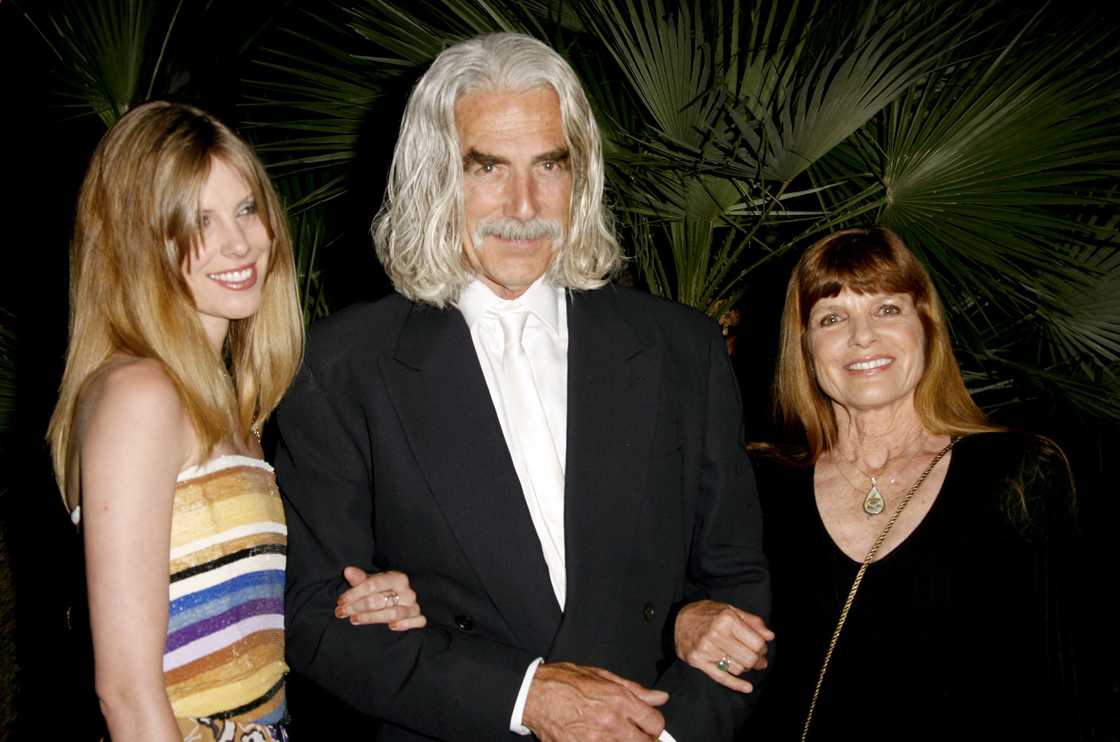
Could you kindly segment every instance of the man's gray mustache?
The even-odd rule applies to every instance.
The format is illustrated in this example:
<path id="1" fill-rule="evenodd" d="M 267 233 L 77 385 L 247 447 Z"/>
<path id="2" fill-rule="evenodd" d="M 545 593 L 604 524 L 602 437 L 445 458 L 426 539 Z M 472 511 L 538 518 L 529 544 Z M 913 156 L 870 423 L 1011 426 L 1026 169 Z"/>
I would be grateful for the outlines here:
<path id="1" fill-rule="evenodd" d="M 486 236 L 493 236 L 506 240 L 533 240 L 545 238 L 550 238 L 555 242 L 559 242 L 563 236 L 563 229 L 559 221 L 555 219 L 533 219 L 524 221 L 510 218 L 485 221 L 476 225 L 474 232 L 474 243 L 479 246 Z"/>

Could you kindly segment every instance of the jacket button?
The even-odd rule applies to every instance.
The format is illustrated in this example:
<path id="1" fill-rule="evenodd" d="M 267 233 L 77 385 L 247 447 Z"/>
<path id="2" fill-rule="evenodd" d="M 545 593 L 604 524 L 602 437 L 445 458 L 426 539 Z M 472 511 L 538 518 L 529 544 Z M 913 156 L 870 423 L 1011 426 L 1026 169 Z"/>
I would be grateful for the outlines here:
<path id="1" fill-rule="evenodd" d="M 470 632 L 473 628 L 474 624 L 471 616 L 463 614 L 459 614 L 454 617 L 455 624 L 462 632 Z"/>
<path id="2" fill-rule="evenodd" d="M 653 604 L 649 602 L 646 602 L 643 607 L 643 617 L 646 622 L 651 622 L 655 615 L 655 609 Z"/>

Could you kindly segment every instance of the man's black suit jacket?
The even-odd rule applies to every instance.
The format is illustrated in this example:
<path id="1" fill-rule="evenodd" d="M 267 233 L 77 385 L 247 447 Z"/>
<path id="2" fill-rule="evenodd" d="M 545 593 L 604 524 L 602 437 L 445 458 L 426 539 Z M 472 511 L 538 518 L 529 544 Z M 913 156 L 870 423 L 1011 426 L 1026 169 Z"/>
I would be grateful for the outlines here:
<path id="1" fill-rule="evenodd" d="M 674 614 L 686 602 L 706 597 L 730 603 L 768 619 L 770 594 L 753 473 L 742 445 L 741 403 L 722 339 L 714 324 L 696 311 L 634 291 L 608 287 L 570 295 L 565 519 L 567 602 L 562 614 L 466 324 L 459 310 L 416 305 L 399 296 L 340 312 L 314 327 L 302 371 L 278 413 L 277 473 L 285 501 L 289 532 L 286 608 L 288 659 L 292 668 L 355 708 L 384 720 L 377 739 L 511 740 L 510 715 L 527 666 L 537 657 L 603 667 L 672 696 L 662 711 L 677 742 L 730 740 L 754 699 L 728 691 L 673 657 L 672 634 Z M 381 626 L 353 626 L 333 615 L 345 565 L 407 572 L 429 623 L 424 629 L 398 633 Z"/>

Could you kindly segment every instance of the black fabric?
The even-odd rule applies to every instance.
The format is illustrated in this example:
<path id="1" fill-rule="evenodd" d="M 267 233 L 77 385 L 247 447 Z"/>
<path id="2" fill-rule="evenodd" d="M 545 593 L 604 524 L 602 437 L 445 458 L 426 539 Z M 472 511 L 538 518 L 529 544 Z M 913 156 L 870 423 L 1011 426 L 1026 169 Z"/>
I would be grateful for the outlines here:
<path id="1" fill-rule="evenodd" d="M 1068 472 L 1060 454 L 1036 437 L 1009 433 L 967 436 L 955 446 L 943 487 L 925 518 L 905 541 L 867 570 L 822 686 L 810 740 L 1069 739 L 1074 725 L 1072 700 L 1075 694 L 1067 589 L 1072 558 L 1073 528 Z M 814 501 L 811 469 L 784 469 L 769 460 L 758 467 L 766 528 L 766 549 L 772 565 L 775 607 L 773 627 L 779 642 L 774 669 L 761 695 L 759 708 L 742 739 L 797 740 L 828 643 L 859 565 L 843 554 L 826 533 Z"/>
<path id="2" fill-rule="evenodd" d="M 732 740 L 755 699 L 734 694 L 672 658 L 667 621 L 683 601 L 709 596 L 768 617 L 769 591 L 753 472 L 743 449 L 741 404 L 722 338 L 714 324 L 695 311 L 636 292 L 611 287 L 574 295 L 569 305 L 568 418 L 565 502 L 567 605 L 562 615 L 464 319 L 458 311 L 417 306 L 397 296 L 339 313 L 313 328 L 303 369 L 278 413 L 277 473 L 290 526 L 286 610 L 289 664 L 299 673 L 358 711 L 384 720 L 376 739 L 510 740 L 509 717 L 526 668 L 535 657 L 600 666 L 672 694 L 664 712 L 677 742 Z M 408 573 L 430 626 L 398 634 L 380 626 L 354 627 L 332 616 L 336 598 L 345 588 L 340 572 L 349 563 L 368 570 L 392 568 Z M 372 727 L 356 720 L 354 734 L 368 737 Z"/>

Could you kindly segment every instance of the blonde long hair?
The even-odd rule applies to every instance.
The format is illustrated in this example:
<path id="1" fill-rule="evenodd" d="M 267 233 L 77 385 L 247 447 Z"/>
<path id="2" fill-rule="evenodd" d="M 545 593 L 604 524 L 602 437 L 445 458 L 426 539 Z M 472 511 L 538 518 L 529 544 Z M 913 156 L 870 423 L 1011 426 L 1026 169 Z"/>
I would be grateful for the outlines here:
<path id="1" fill-rule="evenodd" d="M 70 326 L 66 367 L 48 432 L 57 484 L 68 500 L 68 483 L 79 473 L 70 461 L 76 409 L 86 382 L 117 352 L 157 361 L 176 387 L 199 440 L 202 459 L 222 440 L 247 441 L 276 407 L 295 374 L 302 356 L 303 336 L 291 242 L 281 204 L 263 168 L 247 144 L 214 117 L 192 106 L 154 101 L 131 110 L 106 134 L 95 151 L 80 191 L 70 252 Z M 249 318 L 231 321 L 224 357 L 209 344 L 181 269 L 201 240 L 199 202 L 214 157 L 231 167 L 251 188 L 272 244 L 259 310 Z"/>
<path id="2" fill-rule="evenodd" d="M 568 233 L 548 268 L 548 280 L 555 286 L 585 290 L 599 288 L 622 261 L 622 254 L 613 233 L 612 221 L 602 202 L 605 179 L 600 131 L 580 82 L 567 62 L 546 44 L 520 33 L 497 33 L 476 37 L 450 47 L 440 54 L 412 91 L 401 125 L 383 205 L 371 228 L 377 253 L 396 290 L 411 300 L 442 307 L 456 299 L 473 274 L 463 258 L 464 231 L 462 163 L 454 105 L 465 94 L 486 91 L 521 92 L 548 85 L 558 93 L 565 138 L 574 174 Z"/>
<path id="3" fill-rule="evenodd" d="M 832 403 L 820 388 L 814 376 L 808 334 L 808 316 L 813 305 L 822 298 L 835 296 L 846 288 L 858 293 L 876 292 L 910 294 L 924 330 L 926 366 L 915 390 L 914 405 L 923 426 L 933 434 L 957 436 L 980 432 L 1003 430 L 990 424 L 965 387 L 952 348 L 944 312 L 929 274 L 897 235 L 886 228 L 842 230 L 829 235 L 810 246 L 798 262 L 789 281 L 785 299 L 775 391 L 775 408 L 787 428 L 804 434 L 809 461 L 815 461 L 836 443 L 838 430 Z"/>

